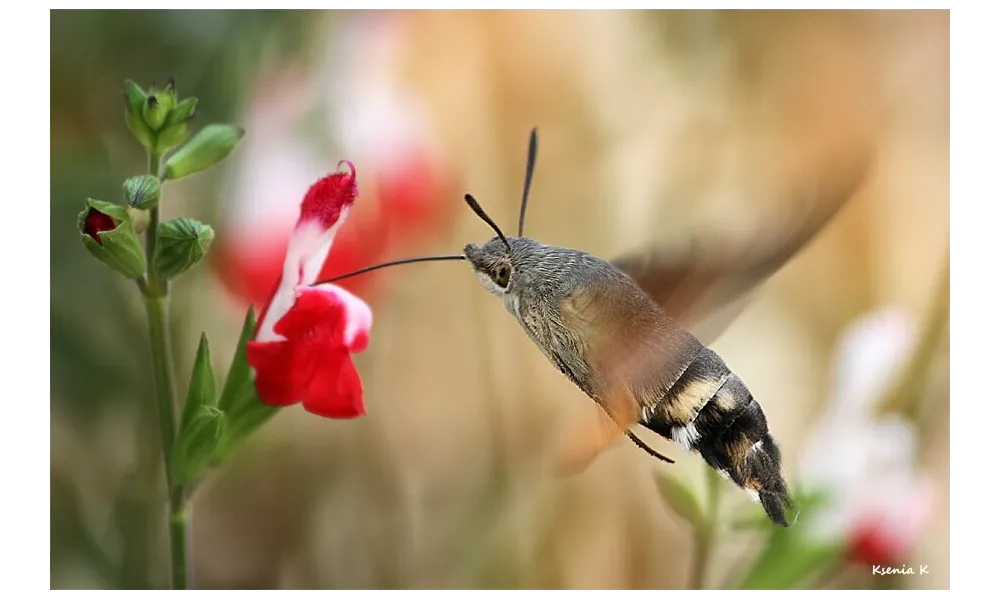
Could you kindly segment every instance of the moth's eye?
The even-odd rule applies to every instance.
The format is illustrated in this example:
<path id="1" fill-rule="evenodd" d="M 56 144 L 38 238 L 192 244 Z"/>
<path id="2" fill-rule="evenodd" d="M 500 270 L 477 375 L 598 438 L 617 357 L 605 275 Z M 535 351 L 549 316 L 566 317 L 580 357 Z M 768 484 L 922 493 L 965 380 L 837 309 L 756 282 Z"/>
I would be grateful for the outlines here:
<path id="1" fill-rule="evenodd" d="M 501 265 L 496 271 L 494 275 L 494 280 L 498 286 L 502 288 L 506 288 L 509 282 L 510 276 L 510 267 L 506 265 Z"/>

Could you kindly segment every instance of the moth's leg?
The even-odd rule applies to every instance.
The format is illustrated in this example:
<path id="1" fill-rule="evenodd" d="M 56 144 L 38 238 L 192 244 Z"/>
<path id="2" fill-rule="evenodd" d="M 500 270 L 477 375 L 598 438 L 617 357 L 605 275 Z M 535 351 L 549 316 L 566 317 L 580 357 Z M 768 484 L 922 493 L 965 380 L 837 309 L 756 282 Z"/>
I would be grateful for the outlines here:
<path id="1" fill-rule="evenodd" d="M 638 419 L 638 405 L 633 395 L 623 386 L 613 393 L 599 395 L 601 402 L 592 404 L 584 417 L 573 424 L 564 441 L 557 449 L 555 461 L 555 473 L 563 477 L 583 472 L 600 455 L 626 432 Z"/>

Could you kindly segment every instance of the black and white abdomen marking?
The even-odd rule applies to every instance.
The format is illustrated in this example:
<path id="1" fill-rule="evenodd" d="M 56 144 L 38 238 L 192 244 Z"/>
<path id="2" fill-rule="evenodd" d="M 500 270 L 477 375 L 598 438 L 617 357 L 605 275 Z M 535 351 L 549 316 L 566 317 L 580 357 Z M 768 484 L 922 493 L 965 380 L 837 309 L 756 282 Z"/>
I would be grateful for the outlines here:
<path id="1" fill-rule="evenodd" d="M 781 454 L 769 431 L 764 413 L 741 379 L 729 369 L 718 355 L 708 348 L 702 348 L 696 358 L 656 404 L 643 409 L 641 423 L 661 435 L 684 446 L 690 451 L 698 452 L 709 465 L 744 489 L 756 500 L 761 502 L 771 521 L 787 526 L 784 510 L 789 503 L 787 488 L 781 472 Z"/>

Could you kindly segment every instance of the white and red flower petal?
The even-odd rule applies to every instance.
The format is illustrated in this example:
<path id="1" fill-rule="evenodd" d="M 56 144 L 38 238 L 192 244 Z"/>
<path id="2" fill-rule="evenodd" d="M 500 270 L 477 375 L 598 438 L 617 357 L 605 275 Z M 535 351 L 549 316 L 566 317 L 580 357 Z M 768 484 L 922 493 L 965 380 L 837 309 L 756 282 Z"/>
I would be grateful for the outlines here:
<path id="1" fill-rule="evenodd" d="M 268 405 L 285 406 L 301 402 L 307 411 L 330 418 L 351 418 L 364 415 L 363 386 L 349 355 L 366 349 L 372 324 L 372 310 L 363 300 L 340 287 L 330 284 L 313 286 L 327 258 L 338 230 L 342 226 L 357 195 L 356 174 L 353 164 L 344 161 L 349 170 L 324 177 L 311 186 L 302 203 L 300 216 L 289 241 L 280 281 L 260 320 L 254 340 L 248 343 L 248 362 L 256 371 L 255 385 L 259 396 Z"/>
<path id="2" fill-rule="evenodd" d="M 357 193 L 356 172 L 352 163 L 342 160 L 341 165 L 347 163 L 349 173 L 336 173 L 322 178 L 311 186 L 302 202 L 300 216 L 289 240 L 280 281 L 259 323 L 256 339 L 262 341 L 275 339 L 274 325 L 290 309 L 295 299 L 295 288 L 302 284 L 311 284 L 315 281 L 327 257 L 338 230 L 346 220 Z"/>

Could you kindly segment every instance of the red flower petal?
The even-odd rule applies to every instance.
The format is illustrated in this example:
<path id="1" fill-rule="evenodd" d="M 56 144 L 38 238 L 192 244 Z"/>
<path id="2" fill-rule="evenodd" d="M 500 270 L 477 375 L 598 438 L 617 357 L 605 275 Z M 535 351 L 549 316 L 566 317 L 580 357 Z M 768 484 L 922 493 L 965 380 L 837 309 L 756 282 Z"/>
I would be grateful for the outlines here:
<path id="1" fill-rule="evenodd" d="M 248 361 L 257 373 L 255 384 L 259 395 L 265 403 L 273 405 L 289 405 L 300 401 L 309 412 L 333 418 L 351 418 L 365 414 L 361 381 L 350 359 L 350 352 L 363 350 L 367 343 L 372 321 L 371 310 L 362 300 L 334 285 L 302 286 L 295 290 L 296 298 L 291 308 L 274 326 L 274 333 L 285 339 L 274 341 L 251 341 L 248 345 Z"/>
<path id="2" fill-rule="evenodd" d="M 325 417 L 341 419 L 362 416 L 367 413 L 363 401 L 363 387 L 360 377 L 351 361 L 346 349 L 338 355 L 329 355 L 322 366 L 315 372 L 303 401 L 303 406 L 306 411 Z"/>
<path id="3" fill-rule="evenodd" d="M 286 406 L 294 404 L 301 398 L 302 378 L 294 375 L 302 372 L 303 364 L 296 361 L 295 346 L 286 342 L 263 342 L 249 341 L 247 347 L 247 361 L 256 372 L 255 385 L 258 395 L 265 404 L 276 406 Z"/>
<path id="4" fill-rule="evenodd" d="M 84 232 L 100 245 L 103 246 L 103 242 L 97 234 L 104 231 L 109 231 L 115 229 L 116 225 L 112 217 L 93 208 L 90 208 L 85 218 L 84 228 Z"/>
<path id="5" fill-rule="evenodd" d="M 356 171 L 354 165 L 349 161 L 341 161 L 338 166 L 345 164 L 349 167 L 349 173 L 336 173 L 325 177 L 319 180 L 310 187 L 302 203 L 299 223 L 310 221 L 318 221 L 324 230 L 330 229 L 338 223 L 345 208 L 349 209 L 358 193 L 356 182 Z"/>

